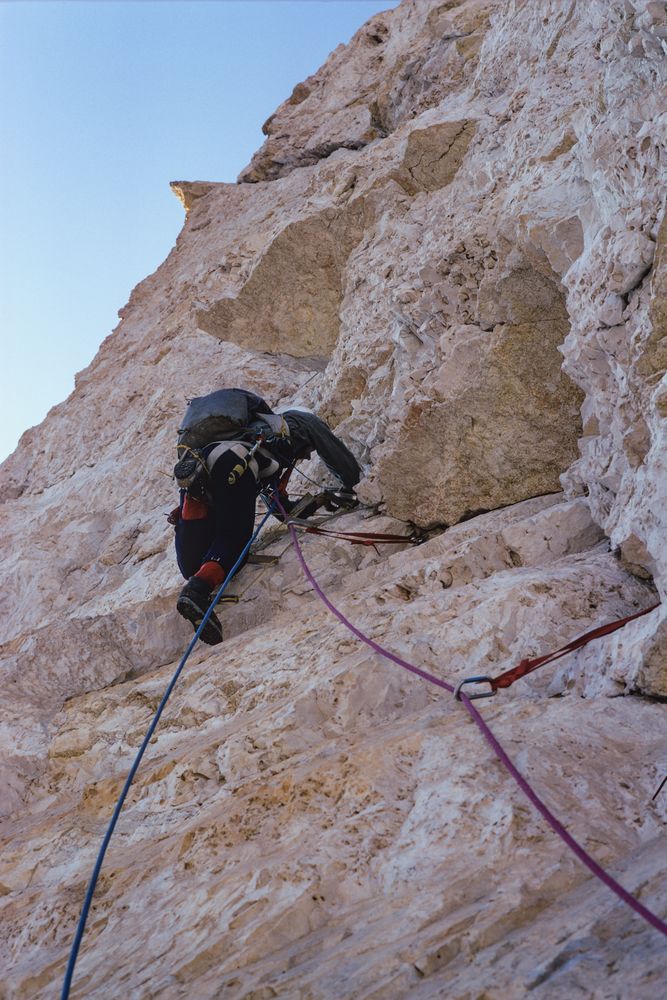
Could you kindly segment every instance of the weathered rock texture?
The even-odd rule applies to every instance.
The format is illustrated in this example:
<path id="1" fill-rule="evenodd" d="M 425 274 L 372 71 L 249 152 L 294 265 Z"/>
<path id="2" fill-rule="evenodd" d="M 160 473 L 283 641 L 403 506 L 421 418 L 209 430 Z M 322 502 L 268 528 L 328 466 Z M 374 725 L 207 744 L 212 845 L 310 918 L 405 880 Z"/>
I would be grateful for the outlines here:
<path id="1" fill-rule="evenodd" d="M 27 434 L 2 468 L 3 585 L 0 590 L 2 794 L 0 997 L 25 1000 L 56 995 L 94 856 L 125 774 L 190 633 L 172 609 L 179 584 L 164 514 L 173 505 L 172 444 L 186 398 L 225 384 L 247 385 L 274 403 L 314 405 L 364 462 L 363 509 L 341 523 L 387 530 L 425 529 L 424 544 L 387 553 L 310 537 L 305 551 L 323 585 L 351 619 L 390 649 L 451 681 L 499 671 L 602 623 L 657 603 L 666 586 L 667 232 L 664 217 L 666 4 L 643 0 L 407 0 L 374 18 L 293 93 L 265 126 L 267 140 L 236 184 L 177 182 L 186 222 L 169 259 L 134 291 L 118 325 L 67 399 Z M 320 1000 L 324 998 L 657 998 L 665 996 L 664 941 L 591 877 L 545 827 L 453 701 L 360 646 L 311 594 L 280 527 L 265 536 L 269 552 L 283 553 L 277 568 L 246 567 L 235 585 L 244 601 L 224 611 L 226 643 L 197 650 L 165 712 L 111 844 L 78 965 L 73 996 Z M 667 686 L 667 619 L 661 608 L 504 693 L 483 711 L 523 771 L 579 840 L 655 913 L 667 914 L 664 838 L 667 794 L 650 799 L 667 768 L 664 733 Z"/>

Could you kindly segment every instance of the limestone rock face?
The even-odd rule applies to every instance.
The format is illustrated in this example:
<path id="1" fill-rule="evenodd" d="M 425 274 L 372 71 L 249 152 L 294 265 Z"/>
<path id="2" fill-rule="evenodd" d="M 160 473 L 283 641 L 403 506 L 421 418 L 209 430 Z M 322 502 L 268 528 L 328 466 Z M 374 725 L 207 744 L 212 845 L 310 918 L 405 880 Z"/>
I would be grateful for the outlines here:
<path id="1" fill-rule="evenodd" d="M 283 177 L 295 168 L 312 165 L 341 149 L 358 150 L 391 134 L 403 123 L 450 98 L 474 74 L 478 53 L 496 0 L 466 0 L 434 3 L 429 0 L 412 0 L 395 10 L 376 15 L 358 32 L 347 47 L 339 46 L 317 73 L 296 86 L 292 94 L 262 127 L 268 138 L 238 179 L 250 183 Z"/>
<path id="2" fill-rule="evenodd" d="M 328 595 L 361 630 L 388 649 L 448 682 L 501 672 L 525 657 L 547 652 L 593 627 L 658 604 L 667 583 L 665 429 L 667 410 L 667 222 L 664 217 L 666 4 L 637 0 L 406 0 L 374 18 L 291 95 L 264 127 L 268 138 L 237 183 L 173 182 L 186 213 L 183 230 L 166 262 L 135 289 L 114 330 L 66 400 L 23 437 L 0 478 L 3 560 L 0 594 L 1 990 L 6 1000 L 36 1000 L 57 994 L 90 870 L 124 777 L 192 632 L 173 610 L 180 581 L 165 515 L 174 505 L 174 434 L 188 398 L 225 385 L 247 386 L 275 405 L 309 405 L 326 418 L 362 461 L 362 508 L 334 523 L 350 530 L 420 532 L 422 544 L 372 548 L 307 535 L 305 556 Z M 357 642 L 314 596 L 281 525 L 274 525 L 259 544 L 279 563 L 246 566 L 231 588 L 242 600 L 224 609 L 225 644 L 195 649 L 150 745 L 107 855 L 75 976 L 74 997 L 394 999 L 410 997 L 663 998 L 666 986 L 661 938 L 590 876 L 534 812 L 455 700 Z M 575 837 L 654 913 L 667 914 L 664 843 L 667 791 L 651 799 L 667 768 L 664 733 L 667 686 L 667 619 L 661 607 L 479 705 L 511 756 Z M 302 471 L 323 484 L 328 472 L 312 461 Z"/>

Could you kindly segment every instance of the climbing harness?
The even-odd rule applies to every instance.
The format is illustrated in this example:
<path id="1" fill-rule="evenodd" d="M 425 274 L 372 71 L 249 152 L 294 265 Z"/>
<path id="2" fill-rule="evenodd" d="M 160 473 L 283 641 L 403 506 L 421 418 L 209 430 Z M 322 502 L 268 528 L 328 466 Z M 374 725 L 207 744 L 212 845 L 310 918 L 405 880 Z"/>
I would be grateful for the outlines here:
<path id="1" fill-rule="evenodd" d="M 566 829 L 537 794 L 515 765 L 469 697 L 459 690 L 459 699 L 497 756 L 521 789 L 552 829 L 595 876 L 647 922 L 667 938 L 667 923 L 641 903 L 618 883 L 578 842 Z M 383 657 L 432 684 L 455 694 L 456 687 L 394 654 L 358 629 L 328 598 L 313 575 L 305 560 L 294 525 L 287 523 L 297 557 L 304 573 L 318 597 L 338 620 L 361 641 Z"/>
<path id="2" fill-rule="evenodd" d="M 461 689 L 466 685 L 488 683 L 491 689 L 486 692 L 468 692 L 467 697 L 471 700 L 492 697 L 502 688 L 508 688 L 518 680 L 542 666 L 561 658 L 574 651 L 586 645 L 593 640 L 612 633 L 632 621 L 645 615 L 661 606 L 657 603 L 649 607 L 633 614 L 598 627 L 569 642 L 555 651 L 535 658 L 525 658 L 516 666 L 493 678 L 485 675 L 466 678 L 457 685 L 455 692 L 458 701 L 461 696 Z"/>
<path id="3" fill-rule="evenodd" d="M 107 849 L 128 793 L 145 751 L 157 726 L 164 709 L 184 667 L 211 615 L 229 583 L 243 563 L 247 552 L 272 513 L 272 508 L 270 507 L 218 590 L 188 646 L 160 702 L 142 743 L 131 767 L 117 802 L 102 843 L 88 886 L 70 953 L 60 1000 L 68 1000 L 75 966 L 96 886 Z"/>

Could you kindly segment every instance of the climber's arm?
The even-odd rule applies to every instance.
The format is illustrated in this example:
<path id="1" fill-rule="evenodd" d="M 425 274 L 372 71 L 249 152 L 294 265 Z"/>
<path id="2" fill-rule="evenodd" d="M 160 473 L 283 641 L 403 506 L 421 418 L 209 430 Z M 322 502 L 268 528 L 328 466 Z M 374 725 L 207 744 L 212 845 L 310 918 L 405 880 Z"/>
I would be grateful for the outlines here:
<path id="1" fill-rule="evenodd" d="M 314 450 L 332 474 L 336 476 L 346 489 L 352 490 L 361 478 L 361 469 L 355 457 L 343 442 L 333 433 L 325 422 L 314 414 L 298 410 L 288 410 L 283 415 L 289 427 L 291 444 L 295 454 L 306 457 Z"/>

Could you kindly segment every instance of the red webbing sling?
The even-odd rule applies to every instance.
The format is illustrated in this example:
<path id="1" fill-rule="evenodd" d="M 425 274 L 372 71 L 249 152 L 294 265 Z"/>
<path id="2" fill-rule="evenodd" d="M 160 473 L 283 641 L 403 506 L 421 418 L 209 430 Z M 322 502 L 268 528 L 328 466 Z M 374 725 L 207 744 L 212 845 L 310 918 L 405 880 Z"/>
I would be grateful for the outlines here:
<path id="1" fill-rule="evenodd" d="M 405 536 L 394 534 L 370 532 L 356 532 L 340 531 L 313 526 L 309 526 L 304 528 L 306 533 L 322 535 L 338 538 L 356 544 L 372 546 L 379 543 L 410 544 L 415 544 L 418 540 L 413 536 Z M 305 523 L 294 519 L 289 522 L 299 527 L 304 527 Z"/>
<path id="2" fill-rule="evenodd" d="M 656 609 L 660 604 L 658 603 L 636 613 L 610 623 L 598 627 L 573 640 L 554 652 L 539 657 L 522 659 L 518 665 L 494 678 L 489 678 L 489 682 L 493 690 L 510 687 L 515 681 L 527 675 L 546 663 L 554 661 L 582 647 L 593 640 L 612 633 L 632 621 Z"/>

